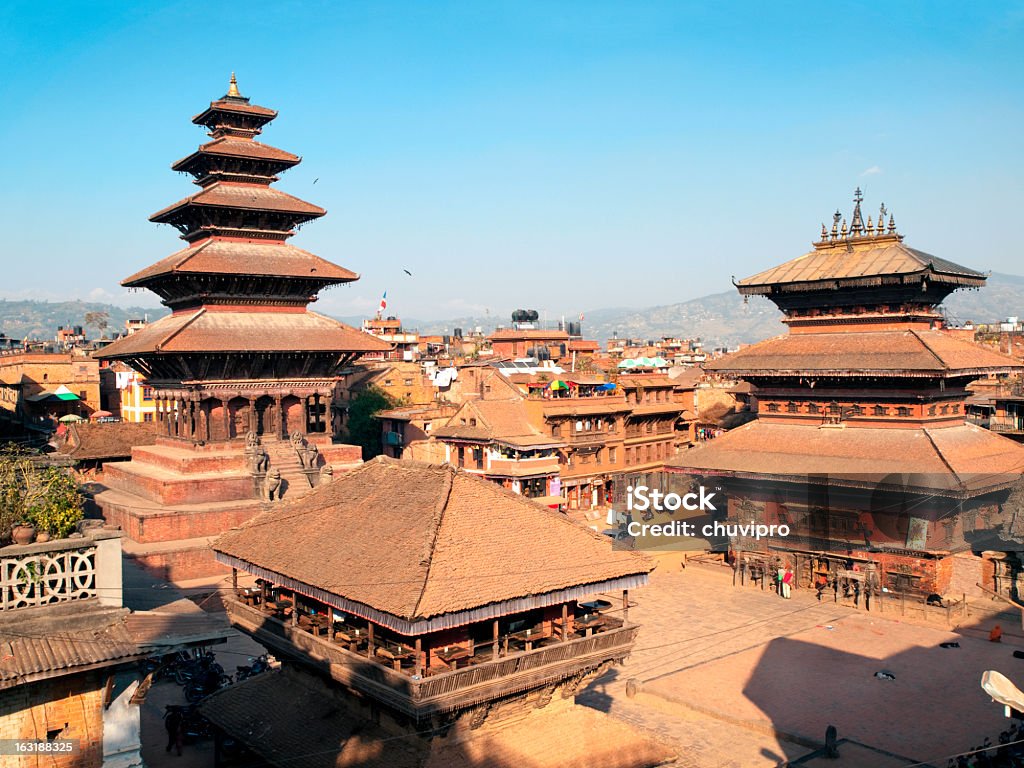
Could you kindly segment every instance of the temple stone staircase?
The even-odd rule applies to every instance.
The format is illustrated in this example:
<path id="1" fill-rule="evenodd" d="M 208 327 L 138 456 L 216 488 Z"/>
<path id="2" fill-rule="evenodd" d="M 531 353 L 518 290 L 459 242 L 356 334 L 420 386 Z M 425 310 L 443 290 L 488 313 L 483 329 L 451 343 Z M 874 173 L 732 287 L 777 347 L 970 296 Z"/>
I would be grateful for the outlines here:
<path id="1" fill-rule="evenodd" d="M 288 440 L 262 438 L 262 444 L 270 458 L 269 467 L 280 471 L 283 484 L 283 491 L 281 495 L 282 499 L 294 499 L 306 494 L 311 490 L 311 485 L 307 476 L 302 470 L 302 465 L 297 452 Z"/>

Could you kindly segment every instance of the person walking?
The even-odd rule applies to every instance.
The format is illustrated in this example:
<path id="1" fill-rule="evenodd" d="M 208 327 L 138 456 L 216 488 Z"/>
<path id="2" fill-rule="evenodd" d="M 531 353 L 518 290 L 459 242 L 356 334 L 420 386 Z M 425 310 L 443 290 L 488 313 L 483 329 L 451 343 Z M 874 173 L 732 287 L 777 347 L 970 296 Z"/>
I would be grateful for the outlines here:
<path id="1" fill-rule="evenodd" d="M 168 736 L 168 740 L 165 752 L 170 753 L 173 745 L 176 749 L 178 757 L 182 755 L 182 751 L 184 731 L 184 717 L 181 709 L 176 707 L 169 710 L 165 715 L 165 726 Z"/>
<path id="2" fill-rule="evenodd" d="M 776 590 L 780 597 L 785 597 L 784 590 L 784 585 L 785 569 L 780 565 L 777 570 L 775 579 L 776 583 Z"/>
<path id="3" fill-rule="evenodd" d="M 782 580 L 783 597 L 787 599 L 791 598 L 791 591 L 794 574 L 791 568 L 786 567 Z"/>

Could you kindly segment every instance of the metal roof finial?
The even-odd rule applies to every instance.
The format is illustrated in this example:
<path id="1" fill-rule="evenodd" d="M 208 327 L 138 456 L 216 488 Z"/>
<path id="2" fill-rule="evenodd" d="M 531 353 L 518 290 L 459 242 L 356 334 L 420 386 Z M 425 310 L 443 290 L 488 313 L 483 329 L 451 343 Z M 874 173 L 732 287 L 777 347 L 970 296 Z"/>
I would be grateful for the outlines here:
<path id="1" fill-rule="evenodd" d="M 841 227 L 840 234 L 843 239 L 847 238 L 848 234 L 847 221 L 843 219 Z"/>
<path id="2" fill-rule="evenodd" d="M 822 223 L 821 228 L 821 242 L 825 242 L 828 238 L 828 234 L 824 223 Z"/>
<path id="3" fill-rule="evenodd" d="M 227 91 L 227 96 L 232 97 L 241 97 L 241 95 L 237 85 L 237 81 L 236 76 L 233 71 L 231 74 L 228 92 Z"/>
<path id="4" fill-rule="evenodd" d="M 838 230 L 839 222 L 841 218 L 841 213 L 837 210 L 833 216 L 833 222 L 831 230 L 831 238 L 834 242 L 838 237 Z"/>
<path id="5" fill-rule="evenodd" d="M 872 217 L 869 215 L 866 228 L 867 234 L 869 236 L 874 236 L 874 226 L 872 221 Z"/>
<path id="6" fill-rule="evenodd" d="M 890 214 L 889 218 L 888 229 L 888 234 L 896 234 L 896 229 L 893 216 Z"/>
<path id="7" fill-rule="evenodd" d="M 863 195 L 858 185 L 855 191 L 854 196 L 855 205 L 852 216 L 850 230 L 851 235 L 856 236 L 860 235 L 864 230 L 864 225 L 861 210 L 861 203 L 863 199 Z"/>

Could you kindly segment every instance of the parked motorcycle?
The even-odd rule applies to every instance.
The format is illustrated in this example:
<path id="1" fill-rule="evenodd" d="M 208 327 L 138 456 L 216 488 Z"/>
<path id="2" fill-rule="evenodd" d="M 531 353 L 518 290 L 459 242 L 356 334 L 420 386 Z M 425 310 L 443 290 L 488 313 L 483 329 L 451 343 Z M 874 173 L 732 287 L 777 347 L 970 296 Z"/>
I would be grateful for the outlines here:
<path id="1" fill-rule="evenodd" d="M 270 666 L 267 654 L 264 654 L 254 659 L 250 657 L 251 665 L 240 665 L 236 667 L 235 682 L 239 682 L 253 676 L 269 670 Z"/>

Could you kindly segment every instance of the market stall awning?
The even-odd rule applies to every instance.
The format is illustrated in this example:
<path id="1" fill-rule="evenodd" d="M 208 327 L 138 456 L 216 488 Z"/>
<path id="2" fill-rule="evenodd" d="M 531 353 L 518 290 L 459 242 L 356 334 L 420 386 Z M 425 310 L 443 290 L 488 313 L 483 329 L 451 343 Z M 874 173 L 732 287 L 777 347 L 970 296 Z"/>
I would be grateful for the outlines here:
<path id="1" fill-rule="evenodd" d="M 65 401 L 67 402 L 80 401 L 81 399 L 62 384 L 59 388 L 53 391 L 44 391 L 26 398 L 29 402 L 56 402 Z"/>

